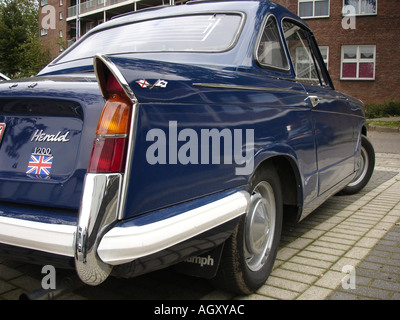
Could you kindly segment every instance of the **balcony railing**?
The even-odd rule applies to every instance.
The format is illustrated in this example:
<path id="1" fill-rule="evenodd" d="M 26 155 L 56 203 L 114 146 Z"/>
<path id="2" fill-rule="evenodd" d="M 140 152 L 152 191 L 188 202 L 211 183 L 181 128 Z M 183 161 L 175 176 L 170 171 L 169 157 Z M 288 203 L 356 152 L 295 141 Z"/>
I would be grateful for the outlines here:
<path id="1" fill-rule="evenodd" d="M 117 4 L 121 4 L 122 5 L 127 4 L 135 2 L 131 0 L 90 0 L 85 2 L 84 2 L 79 5 L 79 15 L 86 14 L 84 13 L 89 13 L 96 10 L 107 9 L 107 7 L 113 6 Z M 75 17 L 77 14 L 77 5 L 73 6 L 68 8 L 68 18 Z"/>

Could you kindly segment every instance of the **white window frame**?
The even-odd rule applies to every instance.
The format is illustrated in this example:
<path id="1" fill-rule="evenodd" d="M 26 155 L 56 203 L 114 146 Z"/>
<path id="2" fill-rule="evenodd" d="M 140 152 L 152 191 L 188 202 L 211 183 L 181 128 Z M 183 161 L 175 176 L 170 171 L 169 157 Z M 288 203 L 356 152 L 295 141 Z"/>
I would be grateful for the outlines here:
<path id="1" fill-rule="evenodd" d="M 48 29 L 46 29 L 42 28 L 41 30 L 40 28 L 40 36 L 46 36 L 48 33 Z"/>
<path id="2" fill-rule="evenodd" d="M 319 80 L 318 76 L 315 78 L 313 78 L 313 70 L 317 75 L 318 73 L 317 68 L 314 63 L 314 60 L 311 54 L 310 49 L 307 45 L 302 47 L 296 47 L 295 52 L 296 50 L 295 57 L 295 65 L 296 79 L 301 80 L 311 81 L 316 83 L 317 81 L 319 84 Z M 301 64 L 304 65 L 308 65 L 309 75 L 308 77 L 299 77 L 299 70 L 298 66 Z M 308 58 L 305 59 L 301 59 L 304 55 Z M 301 51 L 303 51 L 303 54 L 300 54 Z"/>
<path id="3" fill-rule="evenodd" d="M 330 0 L 328 0 L 328 14 L 326 15 L 315 16 L 315 3 L 318 2 L 323 1 L 327 1 L 325 0 L 298 0 L 298 16 L 299 16 L 303 19 L 308 19 L 325 18 L 329 18 L 330 16 Z M 300 3 L 304 3 L 305 2 L 312 2 L 313 4 L 313 15 L 311 16 L 300 16 Z"/>
<path id="4" fill-rule="evenodd" d="M 340 80 L 344 80 L 344 81 L 348 80 L 369 81 L 373 81 L 375 80 L 376 68 L 376 45 L 342 45 L 341 50 L 341 59 L 340 76 Z M 373 77 L 371 78 L 360 78 L 359 75 L 359 69 L 360 63 L 373 63 L 374 67 L 373 70 Z M 347 77 L 343 77 L 343 64 L 346 63 L 356 63 L 357 67 L 356 68 L 356 77 L 352 78 Z M 373 59 L 367 59 L 365 58 L 361 59 L 361 48 L 364 47 L 373 47 L 374 49 L 374 55 Z M 357 49 L 356 54 L 356 58 L 352 59 L 345 59 L 344 56 L 344 51 L 345 47 L 356 47 Z"/>
<path id="5" fill-rule="evenodd" d="M 378 13 L 378 0 L 374 0 L 376 1 L 376 12 L 372 13 L 362 13 L 361 10 L 361 0 L 355 0 L 358 1 L 358 8 L 357 7 L 356 10 L 357 11 L 357 8 L 358 10 L 359 13 L 357 13 L 355 13 L 355 16 L 376 16 Z M 345 5 L 346 7 L 345 0 L 343 0 L 343 9 Z"/>
<path id="6" fill-rule="evenodd" d="M 321 54 L 327 70 L 329 70 L 329 46 L 319 46 L 319 48 L 321 52 Z M 323 55 L 322 56 L 322 51 L 321 49 L 326 49 L 327 52 L 326 57 L 325 59 Z"/>

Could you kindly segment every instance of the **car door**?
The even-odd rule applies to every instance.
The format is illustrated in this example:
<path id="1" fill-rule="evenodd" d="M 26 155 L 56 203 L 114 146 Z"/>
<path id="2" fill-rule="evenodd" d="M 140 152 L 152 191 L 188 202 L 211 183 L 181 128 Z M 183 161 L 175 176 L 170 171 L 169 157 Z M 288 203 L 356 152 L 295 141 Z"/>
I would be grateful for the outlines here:
<path id="1" fill-rule="evenodd" d="M 316 159 L 316 151 L 313 130 L 313 123 L 311 107 L 307 102 L 307 96 L 302 84 L 297 81 L 294 81 L 289 59 L 285 50 L 284 41 L 276 18 L 272 13 L 265 18 L 257 43 L 256 58 L 259 66 L 265 71 L 265 77 L 262 84 L 268 88 L 263 95 L 267 106 L 272 105 L 275 110 L 279 106 L 281 111 L 281 115 L 278 121 L 281 127 L 281 132 L 285 132 L 283 139 L 280 143 L 287 145 L 295 154 L 299 170 L 302 177 L 303 185 L 303 204 L 305 208 L 316 199 L 318 195 L 318 175 Z M 267 122 L 267 129 L 271 130 L 272 122 Z M 275 132 L 275 138 L 279 137 Z M 269 97 L 266 97 L 268 91 Z"/>
<path id="2" fill-rule="evenodd" d="M 297 80 L 302 84 L 307 94 L 306 99 L 312 108 L 312 115 L 314 123 L 315 142 L 317 151 L 317 158 L 319 193 L 320 195 L 324 193 L 354 172 L 354 158 L 356 147 L 357 133 L 356 122 L 351 116 L 351 110 L 345 95 L 334 90 L 320 55 L 315 41 L 310 31 L 304 27 L 291 20 L 285 19 L 282 24 L 283 31 L 285 35 L 286 43 Z"/>

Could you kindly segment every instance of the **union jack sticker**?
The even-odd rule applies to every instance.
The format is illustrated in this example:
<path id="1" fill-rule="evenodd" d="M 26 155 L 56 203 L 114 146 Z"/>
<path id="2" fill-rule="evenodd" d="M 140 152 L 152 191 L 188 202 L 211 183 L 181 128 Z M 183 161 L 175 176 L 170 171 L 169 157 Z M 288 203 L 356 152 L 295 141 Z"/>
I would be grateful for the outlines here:
<path id="1" fill-rule="evenodd" d="M 31 154 L 30 159 L 26 173 L 26 174 L 31 175 L 49 176 L 50 174 L 51 169 L 53 160 L 53 156 L 37 155 Z"/>

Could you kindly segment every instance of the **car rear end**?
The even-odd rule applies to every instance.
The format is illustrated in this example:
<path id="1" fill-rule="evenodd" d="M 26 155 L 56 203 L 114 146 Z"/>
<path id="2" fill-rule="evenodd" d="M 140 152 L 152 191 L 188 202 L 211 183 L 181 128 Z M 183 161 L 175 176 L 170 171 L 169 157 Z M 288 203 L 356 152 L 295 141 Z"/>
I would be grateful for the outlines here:
<path id="1" fill-rule="evenodd" d="M 0 157 L 0 237 L 1 245 L 14 246 L 52 253 L 71 258 L 74 256 L 74 235 L 78 218 L 84 178 L 87 171 L 91 148 L 95 134 L 95 127 L 104 102 L 94 75 L 83 75 L 43 77 L 5 83 L 0 85 L 0 124 L 1 128 Z M 8 247 L 3 247 L 3 253 Z"/>
<path id="2" fill-rule="evenodd" d="M 133 96 L 128 97 L 112 73 L 104 74 L 98 75 L 106 79 L 100 87 L 93 73 L 31 78 L 1 85 L 0 104 L 0 161 L 2 165 L 0 171 L 0 235 L 1 251 L 6 254 L 13 252 L 13 248 L 25 248 L 33 252 L 44 252 L 64 257 L 65 264 L 73 265 L 74 257 L 85 266 L 90 258 L 91 248 L 97 244 L 103 229 L 118 219 L 122 194 L 123 175 L 130 159 L 127 155 L 134 103 Z M 91 282 L 84 274 L 80 273 L 84 281 Z M 25 251 L 15 250 L 25 256 Z"/>

